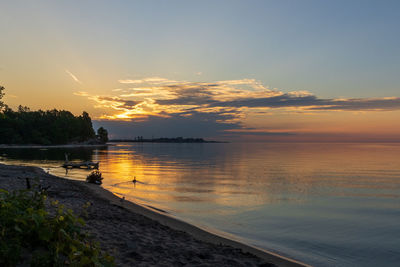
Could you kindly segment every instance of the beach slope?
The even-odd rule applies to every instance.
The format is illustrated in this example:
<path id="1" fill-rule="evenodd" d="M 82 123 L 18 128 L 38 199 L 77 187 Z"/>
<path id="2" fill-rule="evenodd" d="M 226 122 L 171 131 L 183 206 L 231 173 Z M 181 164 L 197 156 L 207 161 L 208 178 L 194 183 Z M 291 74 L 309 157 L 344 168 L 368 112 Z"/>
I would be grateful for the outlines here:
<path id="1" fill-rule="evenodd" d="M 128 201 L 124 201 L 118 197 L 96 185 L 61 178 L 45 173 L 41 168 L 31 167 L 15 166 L 0 164 L 0 188 L 8 190 L 26 189 L 26 178 L 30 178 L 33 184 L 35 179 L 45 187 L 49 186 L 48 193 L 49 198 L 56 200 L 73 210 L 76 214 L 80 214 L 84 205 L 88 202 L 92 203 L 87 211 L 85 228 L 100 242 L 101 247 L 115 257 L 117 266 L 242 266 L 304 266 L 303 264 L 291 260 L 208 232 L 172 217 L 157 212 Z"/>

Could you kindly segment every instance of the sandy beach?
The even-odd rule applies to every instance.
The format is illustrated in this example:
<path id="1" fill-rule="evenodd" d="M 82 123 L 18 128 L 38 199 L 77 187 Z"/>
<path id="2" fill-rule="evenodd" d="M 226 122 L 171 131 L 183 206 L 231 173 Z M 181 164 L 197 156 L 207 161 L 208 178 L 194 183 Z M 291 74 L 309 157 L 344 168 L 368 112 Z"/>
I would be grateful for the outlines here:
<path id="1" fill-rule="evenodd" d="M 41 168 L 32 167 L 15 166 L 0 164 L 0 188 L 8 190 L 22 189 L 26 188 L 26 178 L 39 179 L 42 186 L 50 186 L 48 193 L 49 198 L 56 200 L 73 210 L 76 214 L 80 213 L 84 204 L 90 201 L 91 205 L 88 209 L 85 228 L 93 237 L 99 241 L 102 249 L 113 255 L 117 266 L 304 266 L 303 264 L 260 249 L 255 248 L 239 242 L 216 235 L 162 213 L 154 211 L 134 203 L 123 200 L 98 186 L 79 181 L 68 180 L 45 173 Z"/>

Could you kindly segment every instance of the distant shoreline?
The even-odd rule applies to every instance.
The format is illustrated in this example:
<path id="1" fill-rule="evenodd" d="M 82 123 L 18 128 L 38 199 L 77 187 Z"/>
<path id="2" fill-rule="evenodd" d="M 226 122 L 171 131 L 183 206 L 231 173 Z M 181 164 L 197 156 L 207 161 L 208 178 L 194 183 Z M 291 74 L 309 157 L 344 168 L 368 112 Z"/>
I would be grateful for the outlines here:
<path id="1" fill-rule="evenodd" d="M 137 137 L 139 138 L 133 139 L 117 139 L 109 140 L 109 142 L 115 142 L 119 143 L 119 142 L 140 143 L 227 143 L 229 142 L 223 141 L 205 140 L 202 138 L 185 138 L 181 137 L 171 138 L 154 138 L 148 139 Z"/>

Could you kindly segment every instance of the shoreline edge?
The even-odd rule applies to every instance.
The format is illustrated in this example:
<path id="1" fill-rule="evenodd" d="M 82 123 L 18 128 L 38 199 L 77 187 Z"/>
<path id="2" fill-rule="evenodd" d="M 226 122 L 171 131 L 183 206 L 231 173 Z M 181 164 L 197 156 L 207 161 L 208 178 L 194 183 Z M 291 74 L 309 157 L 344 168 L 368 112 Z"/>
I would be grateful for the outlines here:
<path id="1" fill-rule="evenodd" d="M 311 266 L 296 260 L 248 244 L 213 233 L 202 228 L 179 219 L 167 213 L 163 213 L 145 206 L 126 200 L 121 202 L 121 198 L 104 188 L 100 186 L 76 180 L 69 179 L 46 173 L 42 168 L 34 166 L 30 166 L 30 168 L 35 174 L 40 175 L 51 176 L 54 178 L 63 180 L 75 185 L 86 189 L 95 196 L 108 202 L 113 205 L 118 206 L 134 214 L 139 214 L 155 221 L 174 230 L 185 232 L 198 240 L 216 245 L 226 245 L 254 255 L 264 260 L 277 266 L 288 267 Z M 25 166 L 4 164 L 6 163 L 0 163 L 2 165 L 9 167 L 19 167 L 24 168 Z"/>

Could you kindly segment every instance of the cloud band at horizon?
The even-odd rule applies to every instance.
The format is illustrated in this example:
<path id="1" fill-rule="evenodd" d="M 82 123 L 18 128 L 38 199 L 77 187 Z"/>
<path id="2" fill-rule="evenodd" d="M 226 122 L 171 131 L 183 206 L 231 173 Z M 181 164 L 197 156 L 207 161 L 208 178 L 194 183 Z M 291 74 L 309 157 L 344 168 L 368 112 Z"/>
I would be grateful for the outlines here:
<path id="1" fill-rule="evenodd" d="M 110 95 L 93 95 L 85 91 L 76 92 L 75 95 L 86 97 L 94 102 L 96 108 L 102 110 L 103 114 L 97 118 L 96 124 L 100 124 L 120 130 L 114 130 L 115 136 L 128 138 L 135 135 L 155 136 L 174 136 L 178 135 L 197 136 L 233 138 L 239 136 L 259 140 L 267 138 L 273 140 L 329 140 L 333 139 L 344 140 L 352 140 L 362 133 L 363 137 L 358 137 L 374 141 L 385 136 L 387 141 L 388 133 L 392 139 L 396 137 L 397 129 L 374 131 L 362 121 L 375 120 L 380 121 L 378 114 L 384 111 L 391 114 L 400 111 L 400 97 L 364 98 L 340 98 L 336 99 L 320 98 L 307 91 L 297 91 L 285 92 L 275 89 L 270 89 L 257 80 L 248 79 L 207 82 L 176 81 L 158 77 L 151 77 L 137 80 L 119 80 L 120 88 L 113 89 Z M 354 122 L 346 125 L 331 118 L 336 114 L 348 117 L 348 121 Z M 325 124 L 320 122 L 321 127 L 317 130 L 312 122 L 314 117 L 325 117 Z M 280 118 L 292 116 L 291 123 L 279 122 Z M 368 118 L 362 117 L 364 113 L 368 113 Z"/>

